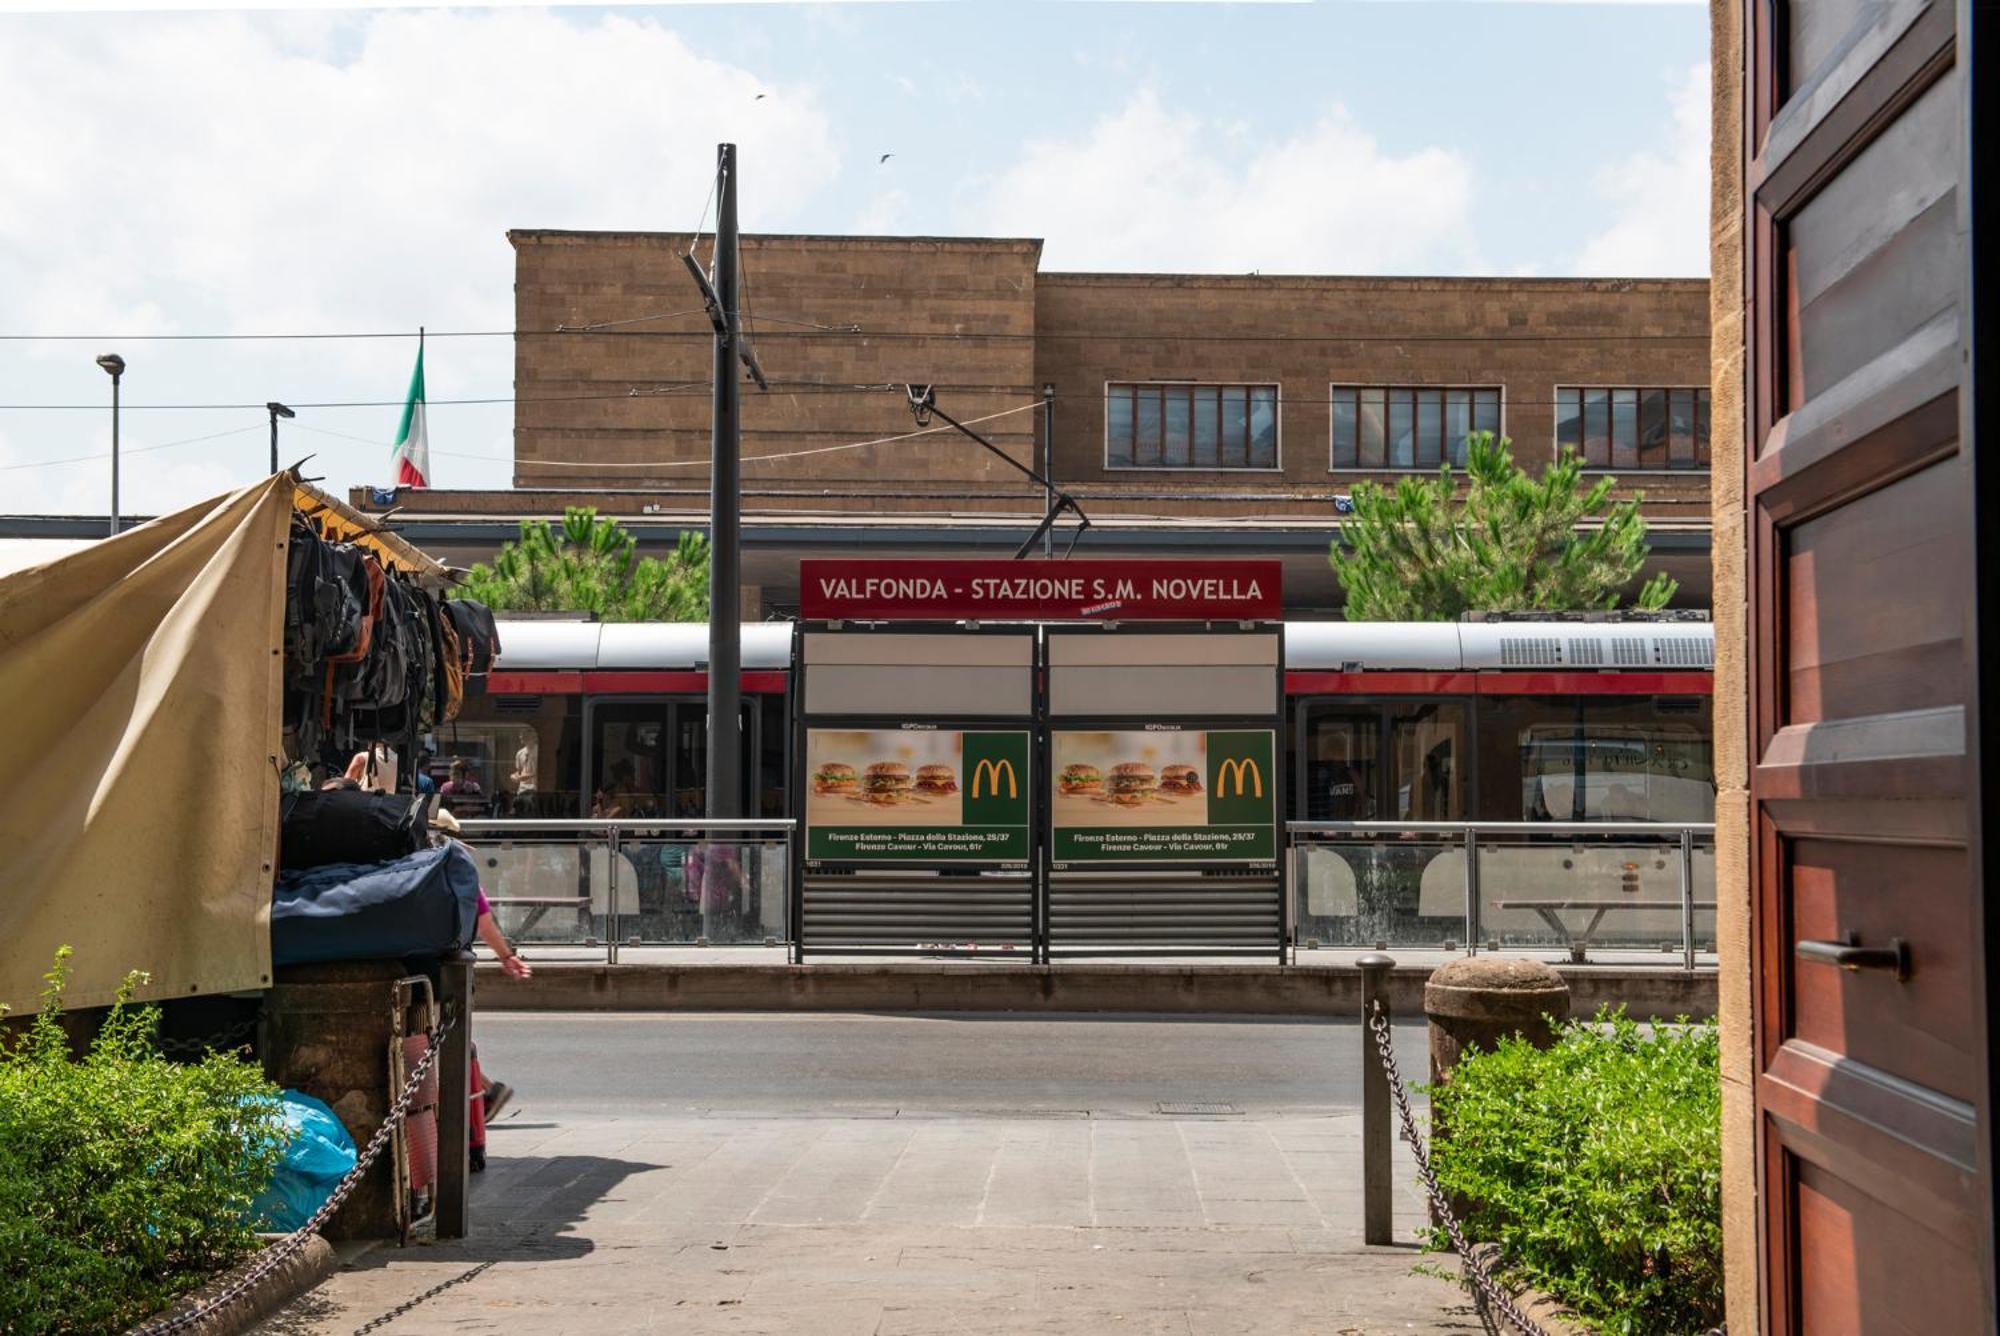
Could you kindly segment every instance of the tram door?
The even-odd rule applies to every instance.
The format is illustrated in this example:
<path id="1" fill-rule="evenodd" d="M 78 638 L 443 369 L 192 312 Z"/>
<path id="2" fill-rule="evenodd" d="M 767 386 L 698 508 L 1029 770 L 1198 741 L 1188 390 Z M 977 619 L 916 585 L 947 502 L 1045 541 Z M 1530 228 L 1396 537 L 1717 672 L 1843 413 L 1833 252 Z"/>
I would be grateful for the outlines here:
<path id="1" fill-rule="evenodd" d="M 707 720 L 705 700 L 688 696 L 638 699 L 593 700 L 587 704 L 587 785 L 581 815 L 619 819 L 682 820 L 701 818 L 706 810 Z M 741 727 L 748 757 L 756 757 L 754 703 L 744 702 Z M 755 764 L 744 765 L 744 810 L 756 810 L 751 789 L 756 777 Z"/>

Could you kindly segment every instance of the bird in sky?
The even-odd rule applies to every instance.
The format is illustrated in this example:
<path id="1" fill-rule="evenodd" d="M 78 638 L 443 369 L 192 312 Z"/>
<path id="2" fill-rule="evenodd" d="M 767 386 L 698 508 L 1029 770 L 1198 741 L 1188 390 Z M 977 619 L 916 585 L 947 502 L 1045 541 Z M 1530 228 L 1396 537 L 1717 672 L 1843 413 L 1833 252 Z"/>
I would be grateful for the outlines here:
<path id="1" fill-rule="evenodd" d="M 878 160 L 878 165 L 885 163 L 895 155 L 891 152 L 886 152 L 881 154 Z"/>
<path id="2" fill-rule="evenodd" d="M 760 93 L 756 94 L 753 100 L 764 100 L 768 94 Z"/>

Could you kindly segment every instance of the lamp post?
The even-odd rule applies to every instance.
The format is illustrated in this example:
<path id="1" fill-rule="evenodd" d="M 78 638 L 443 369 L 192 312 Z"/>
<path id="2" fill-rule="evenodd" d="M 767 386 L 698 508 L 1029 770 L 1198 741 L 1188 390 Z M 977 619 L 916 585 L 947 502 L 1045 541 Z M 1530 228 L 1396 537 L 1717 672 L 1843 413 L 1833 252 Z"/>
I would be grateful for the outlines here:
<path id="1" fill-rule="evenodd" d="M 265 404 L 270 417 L 270 474 L 277 474 L 279 467 L 278 440 L 278 419 L 295 419 L 295 411 L 283 404 L 275 401 Z"/>
<path id="2" fill-rule="evenodd" d="M 119 437 L 120 415 L 120 382 L 126 365 L 123 357 L 115 353 L 108 353 L 96 357 L 96 364 L 112 377 L 113 390 L 112 401 L 111 504 L 109 533 L 114 536 L 119 532 Z"/>

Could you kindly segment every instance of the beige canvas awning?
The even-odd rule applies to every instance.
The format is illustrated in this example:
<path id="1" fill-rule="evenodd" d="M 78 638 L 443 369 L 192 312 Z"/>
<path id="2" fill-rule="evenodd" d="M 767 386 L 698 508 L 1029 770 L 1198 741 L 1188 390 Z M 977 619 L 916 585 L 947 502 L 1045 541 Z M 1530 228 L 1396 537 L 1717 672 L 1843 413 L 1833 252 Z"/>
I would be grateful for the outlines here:
<path id="1" fill-rule="evenodd" d="M 364 543 L 398 566 L 435 575 L 443 569 L 418 550 L 287 472 L 98 542 L 74 554 L 0 579 L 0 999 L 17 1013 L 35 1006 L 43 975 L 62 944 L 75 949 L 66 1006 L 107 1004 L 129 970 L 149 975 L 135 995 L 150 1000 L 258 988 L 270 983 L 269 906 L 277 843 L 286 555 L 293 509 L 310 514 L 330 535 Z"/>

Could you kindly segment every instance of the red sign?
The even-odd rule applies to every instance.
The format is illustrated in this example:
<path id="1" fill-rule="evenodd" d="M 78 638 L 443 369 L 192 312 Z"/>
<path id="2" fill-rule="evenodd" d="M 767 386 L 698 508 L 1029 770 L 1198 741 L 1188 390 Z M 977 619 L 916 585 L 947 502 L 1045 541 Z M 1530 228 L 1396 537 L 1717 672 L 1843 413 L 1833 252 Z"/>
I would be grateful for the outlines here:
<path id="1" fill-rule="evenodd" d="M 1276 620 L 1282 616 L 1281 563 L 1270 560 L 1130 559 L 1027 560 L 979 559 L 954 560 L 812 559 L 801 561 L 801 614 L 808 620 Z"/>

